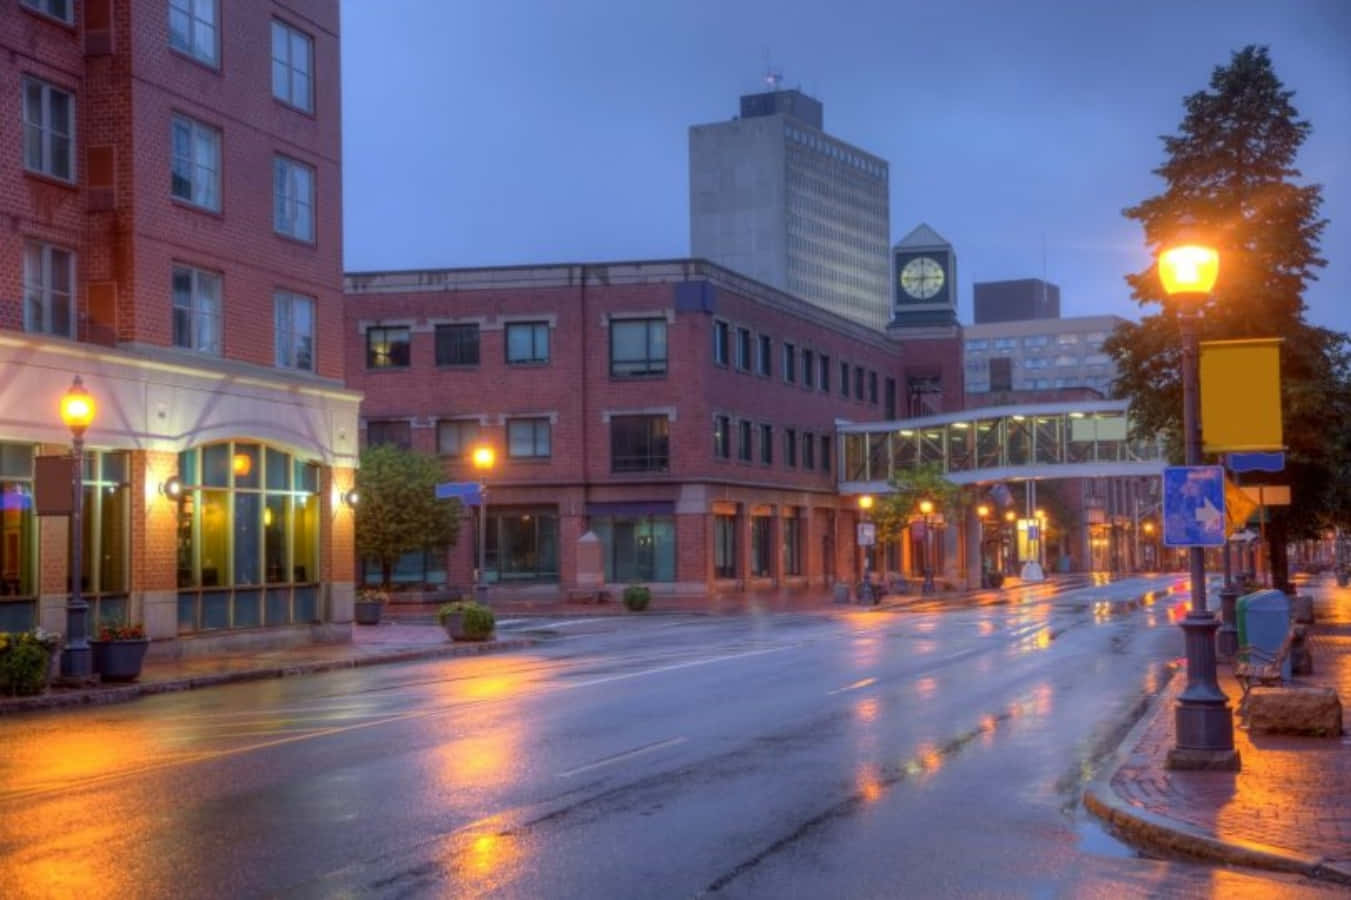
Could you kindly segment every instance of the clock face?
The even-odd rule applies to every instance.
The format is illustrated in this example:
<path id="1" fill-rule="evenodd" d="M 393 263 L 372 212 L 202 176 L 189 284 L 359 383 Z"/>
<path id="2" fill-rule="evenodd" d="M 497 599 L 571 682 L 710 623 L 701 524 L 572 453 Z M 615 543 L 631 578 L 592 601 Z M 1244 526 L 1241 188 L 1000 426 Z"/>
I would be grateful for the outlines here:
<path id="1" fill-rule="evenodd" d="M 912 298 L 923 300 L 934 296 L 943 288 L 945 278 L 943 267 L 931 257 L 918 257 L 911 260 L 903 267 L 899 277 L 901 287 Z"/>

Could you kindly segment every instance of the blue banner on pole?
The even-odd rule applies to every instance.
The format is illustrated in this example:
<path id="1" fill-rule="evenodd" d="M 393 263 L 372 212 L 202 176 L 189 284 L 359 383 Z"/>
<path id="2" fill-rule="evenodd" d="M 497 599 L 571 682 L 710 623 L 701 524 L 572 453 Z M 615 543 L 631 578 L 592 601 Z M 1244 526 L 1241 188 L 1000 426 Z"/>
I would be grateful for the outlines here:
<path id="1" fill-rule="evenodd" d="M 1284 470 L 1285 464 L 1285 454 L 1281 452 L 1246 452 L 1244 453 L 1228 453 L 1225 458 L 1227 468 L 1233 473 L 1256 472 L 1280 472 Z"/>
<path id="2" fill-rule="evenodd" d="M 478 506 L 482 501 L 482 487 L 479 483 L 467 482 L 449 482 L 436 484 L 436 499 L 458 499 L 464 506 Z"/>
<path id="3" fill-rule="evenodd" d="M 1223 468 L 1219 466 L 1177 466 L 1165 468 L 1163 480 L 1163 542 L 1167 547 L 1223 546 L 1225 542 L 1225 485 Z"/>

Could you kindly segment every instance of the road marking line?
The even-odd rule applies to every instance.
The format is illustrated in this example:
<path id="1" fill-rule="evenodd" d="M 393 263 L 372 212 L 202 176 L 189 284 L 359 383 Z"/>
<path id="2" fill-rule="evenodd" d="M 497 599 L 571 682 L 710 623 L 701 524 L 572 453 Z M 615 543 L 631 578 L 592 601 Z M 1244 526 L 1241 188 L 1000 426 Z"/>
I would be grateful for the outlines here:
<path id="1" fill-rule="evenodd" d="M 564 688 L 571 687 L 583 687 L 601 684 L 654 674 L 741 658 L 778 652 L 796 648 L 797 644 L 750 651 L 722 656 L 705 658 L 634 672 L 618 674 L 559 686 Z"/>
<path id="2" fill-rule="evenodd" d="M 873 685 L 878 681 L 875 677 L 870 677 L 855 682 L 849 685 L 826 692 L 828 696 L 863 688 Z"/>
<path id="3" fill-rule="evenodd" d="M 683 736 L 664 740 L 641 746 L 573 769 L 558 773 L 558 778 L 566 778 L 670 746 L 674 746 L 686 742 L 687 738 Z"/>

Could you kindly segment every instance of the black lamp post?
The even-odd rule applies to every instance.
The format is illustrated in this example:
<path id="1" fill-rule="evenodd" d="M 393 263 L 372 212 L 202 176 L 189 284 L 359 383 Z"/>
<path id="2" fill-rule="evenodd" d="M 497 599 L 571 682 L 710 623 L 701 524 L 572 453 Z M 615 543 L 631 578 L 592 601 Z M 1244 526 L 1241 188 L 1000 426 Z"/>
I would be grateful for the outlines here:
<path id="1" fill-rule="evenodd" d="M 933 574 L 933 544 L 932 515 L 934 511 L 934 503 L 928 499 L 922 499 L 919 504 L 919 509 L 924 518 L 925 528 L 925 555 L 923 593 L 930 594 L 935 591 L 935 586 Z"/>
<path id="2" fill-rule="evenodd" d="M 73 473 L 73 505 L 70 519 L 71 535 L 71 556 L 68 566 L 71 583 L 67 606 L 66 639 L 61 658 L 61 674 L 70 678 L 86 678 L 92 674 L 92 653 L 88 640 L 88 605 L 82 596 L 83 562 L 83 462 L 84 434 L 94 418 L 96 407 L 93 398 L 83 386 L 81 379 L 77 374 L 71 386 L 61 399 L 60 412 L 63 421 L 72 433 Z"/>
<path id="3" fill-rule="evenodd" d="M 1193 546 L 1189 550 L 1192 607 L 1180 624 L 1185 638 L 1187 664 L 1187 685 L 1179 697 L 1175 713 L 1176 744 L 1168 753 L 1167 766 L 1176 769 L 1211 769 L 1238 770 L 1240 762 L 1233 740 L 1233 721 L 1228 699 L 1217 684 L 1216 633 L 1220 622 L 1206 609 L 1204 548 Z M 1196 330 L 1197 308 L 1209 295 L 1218 275 L 1219 257 L 1215 248 L 1184 243 L 1161 252 L 1157 266 L 1166 292 L 1177 300 L 1182 346 L 1182 368 L 1184 415 L 1185 465 L 1201 465 L 1201 429 L 1199 403 L 1198 340 Z"/>

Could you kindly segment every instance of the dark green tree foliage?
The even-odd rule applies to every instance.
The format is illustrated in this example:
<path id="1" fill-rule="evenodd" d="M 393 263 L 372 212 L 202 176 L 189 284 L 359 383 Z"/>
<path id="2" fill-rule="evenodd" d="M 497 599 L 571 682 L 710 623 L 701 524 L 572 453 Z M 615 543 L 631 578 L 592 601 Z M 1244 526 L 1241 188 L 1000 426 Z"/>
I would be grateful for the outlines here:
<path id="1" fill-rule="evenodd" d="M 390 588 L 393 568 L 404 553 L 454 544 L 458 536 L 461 508 L 459 500 L 437 500 L 434 487 L 444 476 L 437 458 L 388 445 L 381 445 L 362 452 L 356 481 L 359 498 L 356 516 L 356 548 L 359 559 L 376 560 L 381 567 L 383 588 Z"/>
<path id="2" fill-rule="evenodd" d="M 892 492 L 877 497 L 869 518 L 875 523 L 879 544 L 899 539 L 913 516 L 918 516 L 920 500 L 927 498 L 934 502 L 935 513 L 950 515 L 956 511 L 961 497 L 961 488 L 947 479 L 939 465 L 928 464 L 899 472 L 891 480 Z"/>
<path id="3" fill-rule="evenodd" d="M 1351 404 L 1346 335 L 1308 324 L 1302 292 L 1325 264 L 1318 244 L 1326 222 L 1320 217 L 1321 185 L 1299 185 L 1295 157 L 1311 131 L 1273 70 L 1267 49 L 1249 45 L 1212 73 L 1209 88 L 1185 98 L 1185 114 L 1177 135 L 1162 137 L 1167 159 L 1155 172 L 1165 181 L 1164 191 L 1123 212 L 1143 226 L 1146 243 L 1155 253 L 1187 228 L 1220 250 L 1220 274 L 1211 299 L 1201 308 L 1198 329 L 1201 341 L 1258 337 L 1283 337 L 1282 359 L 1284 431 L 1288 450 L 1288 473 L 1298 512 L 1287 522 L 1273 520 L 1273 543 L 1279 543 L 1287 525 L 1297 534 L 1308 533 L 1338 517 L 1346 524 L 1351 483 L 1346 480 Z M 1136 435 L 1166 434 L 1174 459 L 1181 460 L 1182 406 L 1178 309 L 1164 292 L 1154 263 L 1145 271 L 1125 276 L 1137 303 L 1157 311 L 1118 328 L 1105 345 L 1120 369 L 1115 391 L 1130 400 Z"/>

